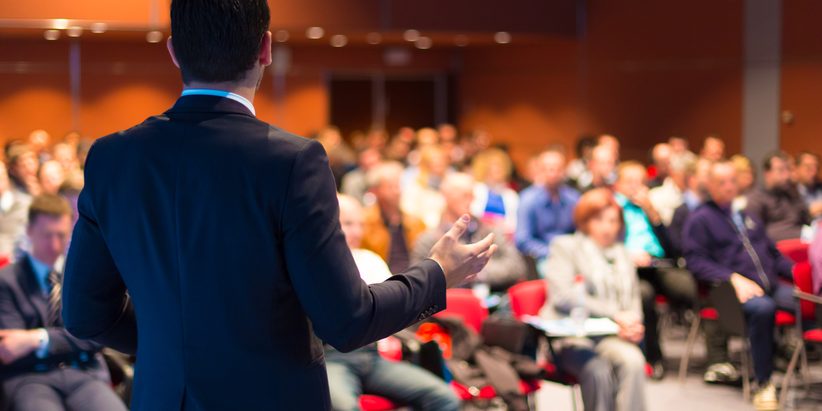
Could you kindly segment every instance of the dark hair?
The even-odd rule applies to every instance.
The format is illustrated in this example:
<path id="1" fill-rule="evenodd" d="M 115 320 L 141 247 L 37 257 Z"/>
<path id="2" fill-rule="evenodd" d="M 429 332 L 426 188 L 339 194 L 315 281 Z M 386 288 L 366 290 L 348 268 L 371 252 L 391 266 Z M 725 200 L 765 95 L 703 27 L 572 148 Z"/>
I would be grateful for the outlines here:
<path id="1" fill-rule="evenodd" d="M 595 136 L 586 134 L 580 136 L 577 140 L 575 147 L 575 153 L 578 158 L 582 158 L 583 154 L 586 149 L 593 149 L 597 144 L 597 140 Z"/>
<path id="2" fill-rule="evenodd" d="M 37 218 L 42 215 L 52 217 L 56 217 L 71 216 L 73 213 L 71 206 L 66 199 L 60 196 L 51 194 L 45 194 L 34 197 L 30 206 L 28 216 L 28 221 L 29 225 L 34 224 Z"/>
<path id="3" fill-rule="evenodd" d="M 171 22 L 172 42 L 176 59 L 180 66 L 183 82 L 188 84 L 192 81 L 213 82 L 229 82 L 242 80 L 246 72 L 253 67 L 259 53 L 263 37 L 269 27 L 270 13 L 267 1 L 263 0 L 173 0 L 171 4 Z"/>
<path id="4" fill-rule="evenodd" d="M 790 158 L 786 152 L 780 150 L 776 150 L 771 152 L 766 155 L 763 161 L 762 166 L 764 171 L 770 171 L 772 168 L 772 163 L 773 159 L 777 158 L 781 159 L 786 162 L 790 162 Z"/>

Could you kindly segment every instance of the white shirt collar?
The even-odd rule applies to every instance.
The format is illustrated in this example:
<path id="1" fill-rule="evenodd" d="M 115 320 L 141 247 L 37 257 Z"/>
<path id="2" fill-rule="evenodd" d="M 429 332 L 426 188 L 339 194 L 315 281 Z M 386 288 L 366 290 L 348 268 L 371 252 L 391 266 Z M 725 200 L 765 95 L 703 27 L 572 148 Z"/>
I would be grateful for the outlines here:
<path id="1" fill-rule="evenodd" d="M 256 111 L 251 101 L 238 94 L 222 90 L 197 88 L 191 89 L 184 89 L 181 96 L 200 95 L 216 96 L 230 99 L 239 102 L 249 110 L 252 114 L 256 116 Z"/>

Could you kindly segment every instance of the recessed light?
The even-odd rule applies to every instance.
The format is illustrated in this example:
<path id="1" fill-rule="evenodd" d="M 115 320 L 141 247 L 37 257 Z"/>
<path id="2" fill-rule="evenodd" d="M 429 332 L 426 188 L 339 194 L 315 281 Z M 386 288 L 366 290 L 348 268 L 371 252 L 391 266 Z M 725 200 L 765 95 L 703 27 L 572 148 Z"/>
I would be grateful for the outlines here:
<path id="1" fill-rule="evenodd" d="M 325 34 L 324 28 L 315 26 L 313 27 L 309 27 L 306 31 L 306 36 L 310 39 L 314 40 L 321 39 Z"/>
<path id="2" fill-rule="evenodd" d="M 372 45 L 376 45 L 381 43 L 382 39 L 382 35 L 380 33 L 376 32 L 372 32 L 367 34 L 366 39 L 367 43 Z"/>
<path id="3" fill-rule="evenodd" d="M 507 44 L 511 42 L 512 38 L 511 34 L 507 32 L 501 31 L 502 32 L 497 32 L 494 36 L 495 43 L 496 42 L 500 44 Z"/>
<path id="4" fill-rule="evenodd" d="M 52 28 L 62 30 L 67 28 L 69 23 L 69 19 L 54 19 L 52 22 Z"/>
<path id="5" fill-rule="evenodd" d="M 333 47 L 337 47 L 337 48 L 346 46 L 348 42 L 347 36 L 339 34 L 331 37 L 330 43 Z"/>
<path id="6" fill-rule="evenodd" d="M 286 30 L 277 30 L 274 36 L 276 41 L 281 43 L 286 42 L 287 42 L 290 37 L 290 33 Z"/>
<path id="7" fill-rule="evenodd" d="M 146 33 L 146 41 L 150 43 L 158 43 L 162 41 L 164 36 L 163 32 L 158 30 L 153 30 Z"/>
<path id="8" fill-rule="evenodd" d="M 403 36 L 404 40 L 408 41 L 409 42 L 415 42 L 420 39 L 420 32 L 417 30 L 413 29 L 409 29 L 404 32 Z"/>
<path id="9" fill-rule="evenodd" d="M 415 46 L 419 49 L 423 49 L 424 50 L 429 49 L 431 48 L 433 43 L 431 38 L 423 36 L 422 36 L 415 42 Z"/>
<path id="10" fill-rule="evenodd" d="M 60 35 L 60 31 L 55 29 L 49 29 L 51 30 L 46 30 L 44 33 L 44 37 L 46 40 L 53 41 L 59 39 Z"/>
<path id="11" fill-rule="evenodd" d="M 106 32 L 107 28 L 107 24 L 102 22 L 95 22 L 97 23 L 93 23 L 90 27 L 91 32 L 97 34 L 101 34 Z"/>
<path id="12" fill-rule="evenodd" d="M 455 45 L 459 47 L 464 47 L 468 45 L 469 43 L 469 39 L 467 35 L 463 35 L 461 34 L 456 36 L 455 35 L 454 41 Z"/>
<path id="13" fill-rule="evenodd" d="M 67 36 L 70 37 L 74 38 L 79 37 L 82 35 L 83 29 L 81 26 L 70 26 L 66 31 Z"/>

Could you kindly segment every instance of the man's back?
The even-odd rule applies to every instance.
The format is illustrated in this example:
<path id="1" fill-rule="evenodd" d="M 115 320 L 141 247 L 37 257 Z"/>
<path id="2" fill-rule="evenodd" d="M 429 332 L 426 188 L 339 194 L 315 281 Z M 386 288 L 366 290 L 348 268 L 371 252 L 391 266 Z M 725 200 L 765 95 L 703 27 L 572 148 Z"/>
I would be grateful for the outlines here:
<path id="1" fill-rule="evenodd" d="M 133 409 L 252 409 L 268 403 L 282 409 L 328 409 L 327 384 L 321 344 L 313 332 L 344 351 L 389 334 L 444 307 L 443 276 L 436 263 L 430 261 L 378 291 L 363 284 L 339 230 L 335 192 L 323 150 L 318 143 L 286 134 L 254 118 L 238 102 L 216 97 L 192 96 L 181 98 L 172 110 L 129 130 L 97 141 L 88 158 L 87 185 L 79 201 L 80 218 L 67 265 L 65 294 L 93 295 L 90 302 L 67 297 L 63 314 L 70 332 L 127 350 L 138 349 Z M 133 323 L 102 314 L 97 318 L 82 317 L 95 310 L 110 313 L 112 305 L 124 303 L 108 299 L 127 287 L 137 321 L 138 341 L 133 341 Z M 97 276 L 110 285 L 108 290 L 89 290 L 84 283 Z M 414 298 L 398 295 L 413 288 Z"/>

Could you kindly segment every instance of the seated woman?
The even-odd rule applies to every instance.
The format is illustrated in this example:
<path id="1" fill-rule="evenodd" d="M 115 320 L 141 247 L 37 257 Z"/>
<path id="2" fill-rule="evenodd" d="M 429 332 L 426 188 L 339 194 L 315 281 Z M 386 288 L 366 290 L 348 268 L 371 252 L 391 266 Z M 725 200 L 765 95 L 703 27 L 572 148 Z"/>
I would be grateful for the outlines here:
<path id="1" fill-rule="evenodd" d="M 574 221 L 578 232 L 558 237 L 551 243 L 546 269 L 548 284 L 548 299 L 540 314 L 547 319 L 566 318 L 580 303 L 590 316 L 610 318 L 619 325 L 618 335 L 588 338 L 565 338 L 556 342 L 558 366 L 579 380 L 585 410 L 645 410 L 644 382 L 645 378 L 645 359 L 638 345 L 643 340 L 644 332 L 639 284 L 635 267 L 629 254 L 620 241 L 620 233 L 623 228 L 622 212 L 611 192 L 606 189 L 593 189 L 582 196 L 574 212 Z M 583 277 L 586 293 L 583 299 L 573 291 L 578 276 Z"/>

